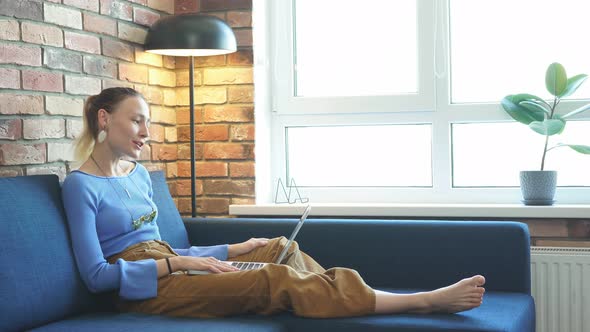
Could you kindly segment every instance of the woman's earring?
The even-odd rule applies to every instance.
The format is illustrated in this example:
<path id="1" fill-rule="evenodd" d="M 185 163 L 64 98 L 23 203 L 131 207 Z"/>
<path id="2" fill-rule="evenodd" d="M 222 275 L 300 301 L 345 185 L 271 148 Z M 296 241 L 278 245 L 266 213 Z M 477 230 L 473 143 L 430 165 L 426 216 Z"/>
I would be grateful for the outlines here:
<path id="1" fill-rule="evenodd" d="M 102 130 L 99 133 L 97 138 L 99 143 L 105 142 L 103 141 L 105 140 L 107 135 L 106 131 Z"/>

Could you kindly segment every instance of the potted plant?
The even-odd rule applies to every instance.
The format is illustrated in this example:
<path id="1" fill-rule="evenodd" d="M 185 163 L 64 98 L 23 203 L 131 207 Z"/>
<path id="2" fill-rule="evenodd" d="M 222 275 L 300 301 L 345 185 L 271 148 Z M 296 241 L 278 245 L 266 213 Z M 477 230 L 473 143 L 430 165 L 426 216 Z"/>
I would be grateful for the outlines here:
<path id="1" fill-rule="evenodd" d="M 572 95 L 587 78 L 586 74 L 581 74 L 568 78 L 564 67 L 558 63 L 551 63 L 547 69 L 545 79 L 546 87 L 550 94 L 554 96 L 553 101 L 548 102 L 541 98 L 530 94 L 524 94 L 508 95 L 502 99 L 501 104 L 504 110 L 515 120 L 526 125 L 535 132 L 545 136 L 545 142 L 541 162 L 540 170 L 529 170 L 520 172 L 520 182 L 524 205 L 552 205 L 556 186 L 557 172 L 553 170 L 545 170 L 545 159 L 548 151 L 561 147 L 568 147 L 580 153 L 590 154 L 590 146 L 584 145 L 558 143 L 549 148 L 549 136 L 561 134 L 565 128 L 567 119 L 590 109 L 590 103 L 567 113 L 557 112 L 557 108 L 562 98 Z"/>

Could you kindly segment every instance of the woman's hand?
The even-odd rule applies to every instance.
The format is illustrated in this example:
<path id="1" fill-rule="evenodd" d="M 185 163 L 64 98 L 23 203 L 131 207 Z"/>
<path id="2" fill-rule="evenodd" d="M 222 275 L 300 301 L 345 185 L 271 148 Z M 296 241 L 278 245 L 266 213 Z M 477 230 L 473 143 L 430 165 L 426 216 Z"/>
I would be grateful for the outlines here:
<path id="1" fill-rule="evenodd" d="M 248 253 L 257 248 L 264 246 L 268 243 L 269 239 L 265 238 L 252 238 L 247 241 L 235 244 L 230 244 L 228 247 L 228 258 L 234 257 Z"/>
<path id="2" fill-rule="evenodd" d="M 183 270 L 194 270 L 209 271 L 213 273 L 219 273 L 228 272 L 239 271 L 239 269 L 226 263 L 221 261 L 214 257 L 203 257 L 185 256 L 181 256 L 183 260 L 181 265 Z"/>

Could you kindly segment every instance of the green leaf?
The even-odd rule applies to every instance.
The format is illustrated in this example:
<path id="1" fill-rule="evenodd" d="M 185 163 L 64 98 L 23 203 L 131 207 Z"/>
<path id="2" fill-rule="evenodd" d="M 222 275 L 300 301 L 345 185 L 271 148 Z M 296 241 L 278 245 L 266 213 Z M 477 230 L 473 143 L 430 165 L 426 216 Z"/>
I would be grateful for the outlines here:
<path id="1" fill-rule="evenodd" d="M 565 128 L 565 126 L 566 120 L 561 116 L 557 114 L 554 114 L 553 117 L 553 119 L 556 119 L 561 121 L 565 124 L 564 125 L 561 130 L 556 134 L 561 134 Z"/>
<path id="2" fill-rule="evenodd" d="M 588 110 L 590 110 L 590 104 L 587 104 L 566 114 L 561 117 L 564 118 L 564 119 L 570 117 Z"/>
<path id="3" fill-rule="evenodd" d="M 551 105 L 548 103 L 543 99 L 535 95 L 524 93 L 520 93 L 522 94 L 518 94 L 514 95 L 514 98 L 515 102 L 519 103 L 523 101 L 534 101 L 539 103 L 545 105 L 547 109 L 551 109 Z"/>
<path id="4" fill-rule="evenodd" d="M 515 120 L 519 122 L 527 125 L 534 121 L 543 121 L 545 117 L 545 112 L 541 111 L 532 111 L 518 104 L 526 100 L 543 100 L 533 95 L 525 94 L 519 94 L 517 95 L 508 95 L 502 99 L 501 104 L 504 110 Z"/>
<path id="5" fill-rule="evenodd" d="M 584 74 L 579 74 L 568 79 L 566 89 L 557 97 L 564 98 L 574 93 L 585 80 L 587 79 L 588 75 Z"/>
<path id="6" fill-rule="evenodd" d="M 557 119 L 548 119 L 544 121 L 534 121 L 529 124 L 529 127 L 536 132 L 543 135 L 549 135 L 549 136 L 557 134 L 563 131 L 564 125 L 565 127 L 565 122 L 561 120 Z"/>
<path id="7" fill-rule="evenodd" d="M 545 104 L 535 100 L 525 100 L 521 102 L 520 101 L 519 105 L 522 106 L 532 112 L 536 112 L 540 111 L 544 112 L 549 115 L 551 111 L 551 109 Z"/>
<path id="8" fill-rule="evenodd" d="M 582 145 L 571 145 L 567 144 L 570 148 L 580 153 L 585 154 L 590 154 L 590 146 Z"/>
<path id="9" fill-rule="evenodd" d="M 555 96 L 559 96 L 565 91 L 567 84 L 567 77 L 565 69 L 561 64 L 557 63 L 553 63 L 547 68 L 546 75 L 546 85 L 547 89 L 551 94 Z"/>

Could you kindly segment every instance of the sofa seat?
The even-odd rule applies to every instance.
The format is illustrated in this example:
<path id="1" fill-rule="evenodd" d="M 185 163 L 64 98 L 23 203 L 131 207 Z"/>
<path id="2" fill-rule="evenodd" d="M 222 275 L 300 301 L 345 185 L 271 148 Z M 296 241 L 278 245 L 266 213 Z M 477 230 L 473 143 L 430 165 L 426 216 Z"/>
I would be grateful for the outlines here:
<path id="1" fill-rule="evenodd" d="M 30 330 L 37 332 L 54 332 L 71 331 L 124 332 L 128 331 L 157 332 L 165 331 L 184 332 L 195 332 L 193 331 L 208 332 L 240 331 L 257 332 L 268 332 L 285 331 L 279 323 L 275 323 L 269 320 L 264 320 L 254 321 L 248 318 L 212 319 L 202 319 L 196 320 L 192 318 L 172 317 L 160 315 L 153 315 L 134 313 L 126 313 L 100 312 L 80 315 L 68 318 Z"/>
<path id="2" fill-rule="evenodd" d="M 330 319 L 303 319 L 287 313 L 264 317 L 252 316 L 244 316 L 219 319 L 188 319 L 156 315 L 107 313 L 82 315 L 57 322 L 32 330 L 38 332 L 78 330 L 109 331 L 124 331 L 128 330 L 157 331 L 172 330 L 176 332 L 185 331 L 194 331 L 197 327 L 199 331 L 320 331 L 410 331 L 414 332 L 439 330 L 463 332 L 480 331 L 528 331 L 532 329 L 528 325 L 534 318 L 534 306 L 532 297 L 525 294 L 493 291 L 485 293 L 483 306 L 468 311 L 455 314 L 435 314 L 426 316 L 421 314 L 378 315 L 374 316 Z M 424 291 L 418 290 L 381 289 L 393 292 L 404 293 Z"/>

